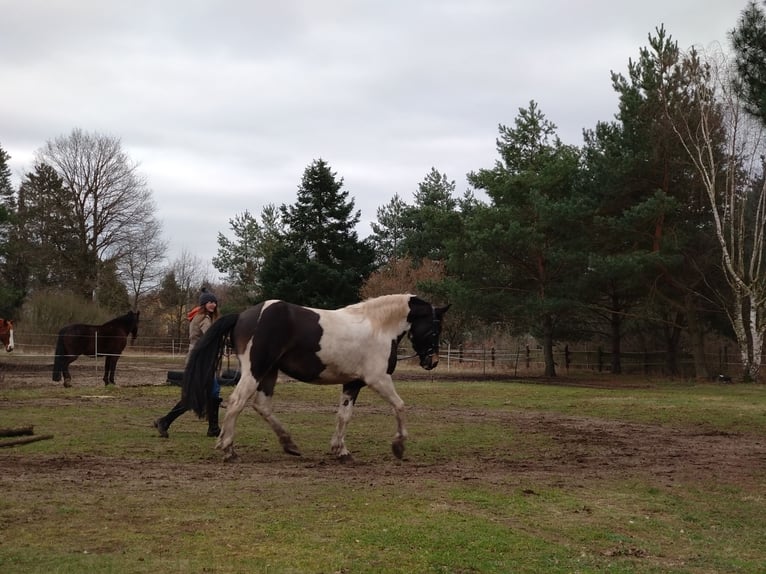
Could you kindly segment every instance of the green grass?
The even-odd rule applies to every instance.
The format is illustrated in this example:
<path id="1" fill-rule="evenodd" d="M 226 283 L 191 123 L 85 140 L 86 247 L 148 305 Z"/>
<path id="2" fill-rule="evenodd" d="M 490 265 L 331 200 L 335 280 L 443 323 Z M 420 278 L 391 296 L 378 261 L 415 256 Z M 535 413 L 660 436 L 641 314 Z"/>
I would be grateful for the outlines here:
<path id="1" fill-rule="evenodd" d="M 766 439 L 766 389 L 760 386 L 653 383 L 640 388 L 599 389 L 512 382 L 400 382 L 396 386 L 407 404 L 410 436 L 405 461 L 396 461 L 389 450 L 395 428 L 389 407 L 370 391 L 363 391 L 346 437 L 357 462 L 343 466 L 328 453 L 339 389 L 291 383 L 277 386 L 274 409 L 304 453 L 299 459 L 284 454 L 264 422 L 250 408 L 239 417 L 237 441 L 241 462 L 225 466 L 205 434 L 206 424 L 187 413 L 172 426 L 170 440 L 157 438 L 150 424 L 179 398 L 177 387 L 0 389 L 0 427 L 34 425 L 36 434 L 54 434 L 54 439 L 0 451 L 0 571 L 4 573 L 155 572 L 443 573 L 570 572 L 665 573 L 760 572 L 766 555 L 766 482 L 761 465 L 749 480 L 713 480 L 700 472 L 672 482 L 637 468 L 634 472 L 547 472 L 545 463 L 567 457 L 566 447 L 544 425 L 527 429 L 516 415 L 586 417 L 598 421 L 625 421 L 688 431 L 739 433 Z"/>

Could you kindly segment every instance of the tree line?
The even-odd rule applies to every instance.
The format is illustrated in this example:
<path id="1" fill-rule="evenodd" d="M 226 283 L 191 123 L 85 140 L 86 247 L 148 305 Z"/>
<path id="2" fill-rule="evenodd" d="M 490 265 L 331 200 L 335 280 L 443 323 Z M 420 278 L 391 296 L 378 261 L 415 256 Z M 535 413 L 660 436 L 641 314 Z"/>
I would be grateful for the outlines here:
<path id="1" fill-rule="evenodd" d="M 453 344 L 498 334 L 535 336 L 543 349 L 546 376 L 556 376 L 553 349 L 558 342 L 603 341 L 609 345 L 612 373 L 621 373 L 620 355 L 624 344 L 666 351 L 668 373 L 677 373 L 680 352 L 692 353 L 698 378 L 709 377 L 704 341 L 710 333 L 737 341 L 745 380 L 759 379 L 766 325 L 766 271 L 763 266 L 766 219 L 766 185 L 763 135 L 766 124 L 766 23 L 763 8 L 750 1 L 730 35 L 732 55 L 721 50 L 684 52 L 661 26 L 623 72 L 610 75 L 619 103 L 614 118 L 583 131 L 583 146 L 563 144 L 555 126 L 532 99 L 508 125 L 499 124 L 494 163 L 466 174 L 471 187 L 459 196 L 454 181 L 434 167 L 417 186 L 410 203 L 397 193 L 378 209 L 370 236 L 361 239 L 355 230 L 361 215 L 343 181 L 325 159 L 314 160 L 304 171 L 294 204 L 269 204 L 257 215 L 245 211 L 228 220 L 230 235 L 219 233 L 214 267 L 224 275 L 225 303 L 234 310 L 267 298 L 279 298 L 314 307 L 336 308 L 379 293 L 411 290 L 452 306 L 444 334 Z M 107 307 L 150 305 L 168 315 L 181 334 L 184 312 L 204 281 L 188 253 L 167 266 L 160 222 L 154 220 L 151 191 L 115 138 L 75 130 L 39 149 L 34 169 L 12 190 L 5 152 L 0 147 L 1 312 L 10 316 L 39 293 L 75 287 L 80 297 Z"/>

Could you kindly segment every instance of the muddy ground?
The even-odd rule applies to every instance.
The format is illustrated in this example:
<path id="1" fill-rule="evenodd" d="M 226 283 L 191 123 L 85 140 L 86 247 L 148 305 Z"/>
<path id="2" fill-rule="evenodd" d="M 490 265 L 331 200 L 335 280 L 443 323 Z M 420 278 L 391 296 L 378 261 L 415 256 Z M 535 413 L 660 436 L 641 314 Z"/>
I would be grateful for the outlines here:
<path id="1" fill-rule="evenodd" d="M 29 474 L 55 474 L 63 479 L 62 484 L 75 483 L 84 476 L 149 483 L 164 479 L 170 473 L 221 477 L 221 473 L 237 476 L 246 466 L 249 476 L 256 472 L 274 476 L 316 476 L 318 466 L 323 478 L 357 479 L 371 485 L 380 481 L 415 480 L 419 477 L 438 477 L 443 480 L 465 481 L 480 477 L 482 481 L 505 481 L 510 473 L 519 478 L 548 483 L 628 478 L 643 476 L 659 484 L 671 485 L 676 481 L 716 481 L 745 487 L 761 484 L 766 468 L 766 442 L 763 436 L 745 433 L 726 433 L 691 427 L 674 428 L 612 420 L 513 410 L 489 413 L 473 409 L 452 407 L 439 415 L 456 421 L 495 418 L 498 425 L 518 430 L 530 437 L 539 434 L 552 438 L 562 448 L 521 461 L 506 453 L 482 451 L 472 458 L 445 458 L 443 462 L 424 464 L 405 458 L 406 464 L 392 464 L 391 453 L 369 454 L 347 466 L 336 463 L 325 453 L 306 453 L 299 459 L 287 456 L 265 464 L 223 465 L 166 463 L 160 460 L 148 465 L 136 466 L 135 461 L 109 458 L 107 463 L 95 456 L 26 456 L 19 448 L 0 451 L 3 480 L 17 481 Z M 0 389 L 43 387 L 56 384 L 49 379 L 49 365 L 14 367 L 0 364 Z M 117 372 L 118 386 L 165 385 L 163 373 L 175 365 L 132 366 L 126 362 Z M 548 384 L 605 387 L 648 386 L 650 382 L 639 380 L 635 381 L 562 377 L 556 380 L 536 380 L 529 384 Z M 73 366 L 74 385 L 84 387 L 102 387 L 100 374 L 92 361 Z M 483 378 L 481 373 L 442 373 L 417 375 L 440 380 Z M 408 405 L 410 417 L 418 417 L 419 405 Z M 285 412 L 295 407 L 281 403 L 280 411 Z M 161 411 L 168 406 L 158 402 L 154 410 Z M 44 404 L 50 406 L 53 399 L 47 397 Z"/>

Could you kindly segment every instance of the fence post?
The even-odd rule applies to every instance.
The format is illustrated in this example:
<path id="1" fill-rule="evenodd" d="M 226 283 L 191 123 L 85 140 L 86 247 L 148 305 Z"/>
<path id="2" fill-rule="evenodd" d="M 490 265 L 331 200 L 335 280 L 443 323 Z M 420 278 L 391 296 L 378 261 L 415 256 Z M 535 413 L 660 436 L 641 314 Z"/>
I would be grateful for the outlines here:
<path id="1" fill-rule="evenodd" d="M 597 368 L 598 372 L 602 372 L 603 366 L 603 351 L 600 345 L 597 349 Z"/>

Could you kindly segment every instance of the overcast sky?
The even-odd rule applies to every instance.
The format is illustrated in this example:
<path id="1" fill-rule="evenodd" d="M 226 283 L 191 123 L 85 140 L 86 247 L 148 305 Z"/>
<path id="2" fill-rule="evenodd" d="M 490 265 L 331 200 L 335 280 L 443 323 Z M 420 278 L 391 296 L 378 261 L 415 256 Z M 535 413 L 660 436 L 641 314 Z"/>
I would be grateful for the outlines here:
<path id="1" fill-rule="evenodd" d="M 127 3 L 98 0 L 0 0 L 0 145 L 9 155 L 15 185 L 34 167 L 34 153 L 48 141 L 77 129 L 117 137 L 151 187 L 172 259 L 185 250 L 208 262 L 216 254 L 219 231 L 232 238 L 228 219 L 247 210 L 258 217 L 265 203 L 292 204 L 304 170 L 315 158 L 327 160 L 362 213 L 359 237 L 368 235 L 377 210 L 397 193 L 407 202 L 432 167 L 456 182 L 458 195 L 467 189 L 466 173 L 495 164 L 498 124 L 512 125 L 519 109 L 535 100 L 565 143 L 582 144 L 581 132 L 615 116 L 617 100 L 610 81 L 610 71 L 624 72 L 657 27 L 662 24 L 682 49 L 718 43 L 729 50 L 728 32 L 735 26 L 746 0 L 361 0 L 133 0 Z"/>

